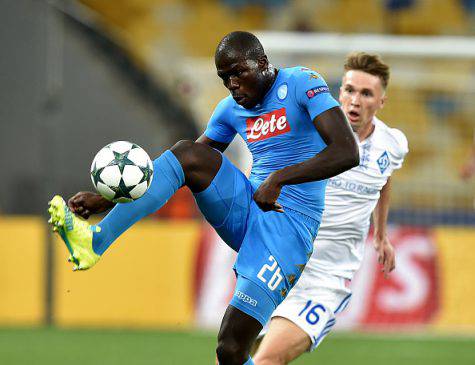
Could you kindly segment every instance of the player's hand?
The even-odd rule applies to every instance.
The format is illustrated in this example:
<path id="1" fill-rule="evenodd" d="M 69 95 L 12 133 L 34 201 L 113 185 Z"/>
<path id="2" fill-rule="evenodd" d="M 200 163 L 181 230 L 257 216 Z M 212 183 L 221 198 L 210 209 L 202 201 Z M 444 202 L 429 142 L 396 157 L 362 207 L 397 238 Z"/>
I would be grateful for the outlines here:
<path id="1" fill-rule="evenodd" d="M 395 253 L 394 249 L 386 235 L 384 238 L 375 238 L 374 243 L 375 250 L 377 251 L 378 257 L 378 263 L 383 266 L 381 271 L 384 273 L 385 278 L 388 278 L 390 272 L 395 269 Z"/>
<path id="2" fill-rule="evenodd" d="M 281 191 L 282 187 L 278 182 L 275 174 L 270 174 L 267 178 L 259 187 L 255 193 L 253 197 L 258 206 L 265 212 L 270 211 L 284 212 L 283 208 L 277 201 Z"/>
<path id="3" fill-rule="evenodd" d="M 115 204 L 107 200 L 100 195 L 92 192 L 78 192 L 72 197 L 68 200 L 68 206 L 71 211 L 77 215 L 85 219 L 88 219 L 90 215 L 101 213 L 113 207 Z"/>

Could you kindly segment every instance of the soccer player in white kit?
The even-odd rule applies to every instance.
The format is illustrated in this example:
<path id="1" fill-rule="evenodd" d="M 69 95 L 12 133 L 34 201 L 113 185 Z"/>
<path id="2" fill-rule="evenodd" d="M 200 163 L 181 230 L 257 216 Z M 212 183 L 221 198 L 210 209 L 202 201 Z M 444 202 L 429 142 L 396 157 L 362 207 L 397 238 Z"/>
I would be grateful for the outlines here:
<path id="1" fill-rule="evenodd" d="M 395 254 L 386 234 L 386 225 L 389 206 L 389 197 L 392 172 L 401 167 L 408 148 L 407 139 L 401 131 L 389 127 L 374 115 L 384 106 L 386 99 L 385 92 L 389 77 L 389 68 L 378 56 L 364 53 L 357 53 L 349 55 L 345 64 L 339 100 L 358 140 L 360 157 L 360 165 L 330 179 L 327 186 L 325 208 L 320 228 L 314 244 L 314 251 L 299 281 L 286 298 L 274 311 L 266 333 L 254 358 L 255 365 L 287 364 L 305 352 L 315 349 L 336 323 L 335 315 L 345 309 L 351 299 L 351 291 L 348 285 L 361 264 L 372 212 L 374 227 L 374 244 L 383 273 L 387 276 L 395 267 Z"/>

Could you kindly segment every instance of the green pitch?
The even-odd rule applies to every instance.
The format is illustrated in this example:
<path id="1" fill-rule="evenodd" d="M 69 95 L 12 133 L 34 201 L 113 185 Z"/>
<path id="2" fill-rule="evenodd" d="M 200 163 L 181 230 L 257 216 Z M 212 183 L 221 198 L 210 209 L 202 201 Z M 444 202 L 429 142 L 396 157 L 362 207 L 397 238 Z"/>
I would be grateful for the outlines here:
<path id="1" fill-rule="evenodd" d="M 51 365 L 60 364 L 77 365 L 81 364 L 96 365 L 153 365 L 214 365 L 215 334 L 195 332 L 124 331 L 40 329 L 0 329 L 0 364 L 19 365 Z M 475 365 L 475 338 L 405 337 L 392 337 L 385 335 L 332 334 L 326 339 L 315 353 L 307 354 L 293 364 L 299 365 L 314 364 L 351 365 Z"/>

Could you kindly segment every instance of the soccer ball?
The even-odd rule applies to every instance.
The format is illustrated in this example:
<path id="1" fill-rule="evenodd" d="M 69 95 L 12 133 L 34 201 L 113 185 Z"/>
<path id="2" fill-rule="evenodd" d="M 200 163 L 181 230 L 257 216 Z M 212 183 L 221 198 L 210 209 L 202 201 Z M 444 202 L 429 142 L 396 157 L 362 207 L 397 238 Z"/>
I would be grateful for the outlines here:
<path id="1" fill-rule="evenodd" d="M 153 177 L 153 165 L 151 160 L 147 153 L 138 145 L 127 141 L 118 141 L 109 144 L 100 150 L 96 155 L 91 166 L 91 176 L 92 182 L 96 190 L 105 198 L 115 203 L 125 203 L 130 202 L 139 198 L 144 194 L 150 185 Z"/>

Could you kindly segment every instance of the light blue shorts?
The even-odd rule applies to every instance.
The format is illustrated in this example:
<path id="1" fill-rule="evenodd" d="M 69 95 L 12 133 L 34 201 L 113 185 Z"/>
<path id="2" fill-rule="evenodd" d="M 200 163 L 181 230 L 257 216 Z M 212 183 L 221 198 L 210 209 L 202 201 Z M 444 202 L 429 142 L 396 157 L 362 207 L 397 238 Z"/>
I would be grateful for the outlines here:
<path id="1" fill-rule="evenodd" d="M 252 198 L 255 190 L 246 176 L 223 155 L 221 167 L 209 187 L 200 193 L 195 194 L 195 198 L 202 213 L 224 241 L 233 249 L 239 253 L 234 268 L 237 275 L 237 284 L 231 304 L 259 321 L 264 325 L 269 319 L 276 306 L 281 303 L 298 279 L 312 253 L 314 240 L 316 236 L 320 222 L 294 210 L 284 207 L 284 213 L 272 211 L 263 213 Z"/>

